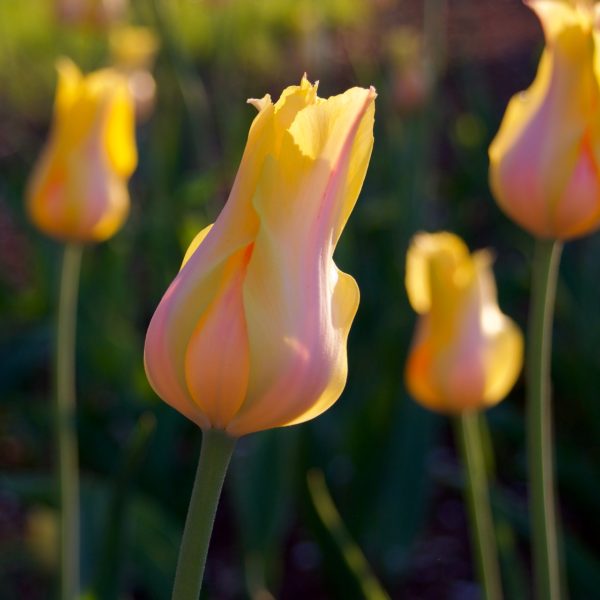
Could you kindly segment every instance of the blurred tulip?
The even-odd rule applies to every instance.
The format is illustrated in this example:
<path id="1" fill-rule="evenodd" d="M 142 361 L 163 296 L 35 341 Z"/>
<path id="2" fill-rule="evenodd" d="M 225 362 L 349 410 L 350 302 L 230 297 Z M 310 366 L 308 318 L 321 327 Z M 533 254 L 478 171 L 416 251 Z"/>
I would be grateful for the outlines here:
<path id="1" fill-rule="evenodd" d="M 135 139 L 133 102 L 125 78 L 114 70 L 106 69 L 84 76 L 73 63 L 65 59 L 58 64 L 59 76 L 52 127 L 49 140 L 34 170 L 28 190 L 28 208 L 31 219 L 38 228 L 50 236 L 66 241 L 86 242 L 101 241 L 113 235 L 123 224 L 129 209 L 127 182 L 137 163 Z"/>
<path id="2" fill-rule="evenodd" d="M 406 268 L 406 285 L 410 303 L 420 316 L 406 368 L 406 381 L 410 394 L 420 403 L 430 409 L 445 413 L 455 413 L 492 406 L 504 398 L 513 386 L 522 368 L 523 337 L 515 323 L 501 312 L 497 304 L 495 284 L 491 268 L 491 258 L 488 252 L 480 251 L 471 255 L 463 241 L 451 233 L 443 232 L 432 234 L 421 233 L 414 237 L 408 250 Z"/>
<path id="3" fill-rule="evenodd" d="M 109 40 L 112 63 L 127 79 L 130 91 L 134 102 L 136 119 L 141 122 L 147 119 L 153 111 L 156 97 L 156 85 L 152 72 L 154 61 L 160 45 L 159 39 L 150 28 L 138 26 L 126 26 L 114 30 L 110 33 Z"/>
<path id="4" fill-rule="evenodd" d="M 546 44 L 534 82 L 528 90 L 513 97 L 509 104 L 498 134 L 490 146 L 490 177 L 491 187 L 498 203 L 508 216 L 536 236 L 563 240 L 586 234 L 600 226 L 600 114 L 597 109 L 600 104 L 599 72 L 597 67 L 598 33 L 594 26 L 594 11 L 592 2 L 558 0 L 531 0 L 528 4 L 540 18 L 545 34 Z"/>
<path id="5" fill-rule="evenodd" d="M 385 43 L 392 71 L 391 75 L 392 85 L 392 98 L 394 102 L 394 106 L 400 113 L 409 113 L 421 109 L 428 101 L 432 85 L 432 74 L 427 58 L 422 35 L 418 30 L 408 27 L 401 27 L 390 32 Z"/>
<path id="6" fill-rule="evenodd" d="M 156 54 L 160 46 L 159 40 L 156 34 L 150 28 L 139 26 L 124 26 L 111 31 L 109 37 L 109 45 L 113 64 L 122 70 L 129 71 L 140 69 L 152 69 Z"/>
<path id="7" fill-rule="evenodd" d="M 123 18 L 128 7 L 128 0 L 55 0 L 55 9 L 58 19 L 69 24 L 99 27 L 105 26 L 114 23 Z"/>
<path id="8" fill-rule="evenodd" d="M 251 127 L 245 152 L 229 199 L 214 225 L 200 232 L 187 251 L 182 268 L 161 301 L 150 324 L 145 345 L 146 374 L 158 395 L 201 427 L 223 429 L 234 437 L 250 432 L 303 422 L 320 414 L 335 402 L 343 390 L 347 374 L 346 340 L 360 299 L 355 279 L 337 269 L 331 257 L 342 230 L 357 199 L 367 168 L 373 143 L 374 89 L 353 88 L 328 100 L 317 98 L 317 89 L 304 78 L 299 86 L 288 87 L 274 105 L 269 95 L 259 100 L 249 100 L 259 111 Z"/>
<path id="9" fill-rule="evenodd" d="M 58 535 L 58 524 L 59 516 L 56 510 L 51 508 L 39 505 L 31 508 L 26 515 L 25 532 L 25 537 L 26 545 L 33 558 L 47 571 L 52 571 L 56 568 L 58 561 L 58 556 L 56 551 Z"/>

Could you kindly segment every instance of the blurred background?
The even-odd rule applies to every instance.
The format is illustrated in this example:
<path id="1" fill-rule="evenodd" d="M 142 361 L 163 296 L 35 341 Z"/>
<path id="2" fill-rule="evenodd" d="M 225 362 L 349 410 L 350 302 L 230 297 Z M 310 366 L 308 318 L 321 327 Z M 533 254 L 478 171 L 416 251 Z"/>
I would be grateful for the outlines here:
<path id="1" fill-rule="evenodd" d="M 338 265 L 357 279 L 363 299 L 349 339 L 349 380 L 343 396 L 331 410 L 305 425 L 256 434 L 240 440 L 226 484 L 209 555 L 204 597 L 227 600 L 363 598 L 368 581 L 352 567 L 356 541 L 379 581 L 394 599 L 479 599 L 462 498 L 463 476 L 453 442 L 452 422 L 416 406 L 404 390 L 403 367 L 415 320 L 404 290 L 404 258 L 409 239 L 417 230 L 449 229 L 464 237 L 472 249 L 488 247 L 494 251 L 501 308 L 525 326 L 533 240 L 504 217 L 492 200 L 487 182 L 487 148 L 496 131 L 509 97 L 532 82 L 543 39 L 537 19 L 519 0 L 3 0 L 0 4 L 0 599 L 54 599 L 56 559 L 51 367 L 61 247 L 35 231 L 26 219 L 23 199 L 27 178 L 49 132 L 58 56 L 68 55 L 86 71 L 113 64 L 127 73 L 138 104 L 139 166 L 131 181 L 132 211 L 125 228 L 107 243 L 85 249 L 79 310 L 77 365 L 82 496 L 83 582 L 89 598 L 168 599 L 201 439 L 200 430 L 155 397 L 146 380 L 141 359 L 146 326 L 195 232 L 214 220 L 227 197 L 255 110 L 244 102 L 299 82 L 303 73 L 320 82 L 320 96 L 334 95 L 353 85 L 374 85 L 378 91 L 374 153 L 363 191 L 336 253 Z M 553 368 L 558 478 L 568 580 L 572 599 L 596 598 L 600 587 L 600 477 L 600 283 L 600 240 L 597 235 L 566 245 L 558 291 Z M 488 413 L 488 462 L 494 474 L 492 494 L 507 599 L 530 597 L 529 534 L 526 507 L 523 383 L 522 377 L 508 399 Z M 342 520 L 327 518 L 330 499 Z"/>

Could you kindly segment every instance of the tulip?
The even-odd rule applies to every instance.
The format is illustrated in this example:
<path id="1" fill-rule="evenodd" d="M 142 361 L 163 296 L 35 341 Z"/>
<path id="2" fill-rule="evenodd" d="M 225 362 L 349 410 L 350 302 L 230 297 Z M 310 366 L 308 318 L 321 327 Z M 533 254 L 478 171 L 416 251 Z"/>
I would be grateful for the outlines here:
<path id="1" fill-rule="evenodd" d="M 527 91 L 519 93 L 511 99 L 499 131 L 489 149 L 491 189 L 503 212 L 537 237 L 564 240 L 587 234 L 600 226 L 600 119 L 598 111 L 600 95 L 596 57 L 599 50 L 592 2 L 560 0 L 530 0 L 527 4 L 538 16 L 543 26 L 546 44 L 534 82 Z"/>
<path id="2" fill-rule="evenodd" d="M 420 316 L 406 368 L 406 381 L 410 394 L 425 407 L 442 413 L 455 414 L 491 406 L 503 399 L 514 385 L 522 367 L 523 341 L 522 335 L 515 323 L 501 312 L 497 304 L 495 284 L 491 268 L 491 256 L 486 250 L 470 254 L 466 245 L 460 238 L 450 233 L 443 232 L 432 234 L 421 233 L 414 237 L 407 254 L 406 271 L 406 286 L 411 305 Z"/>
<path id="3" fill-rule="evenodd" d="M 154 109 L 156 97 L 156 83 L 152 73 L 153 64 L 160 45 L 158 37 L 150 28 L 138 26 L 124 26 L 113 30 L 109 36 L 109 44 L 113 66 L 127 78 L 129 88 L 134 102 L 136 118 L 138 122 L 143 122 L 151 115 Z"/>
<path id="4" fill-rule="evenodd" d="M 346 339 L 359 302 L 359 290 L 353 278 L 338 269 L 331 258 L 342 230 L 357 199 L 367 168 L 373 143 L 374 89 L 353 88 L 327 100 L 317 97 L 317 87 L 303 78 L 299 86 L 288 87 L 274 105 L 269 95 L 248 101 L 258 109 L 229 199 L 215 223 L 200 232 L 189 248 L 180 271 L 163 297 L 149 325 L 145 347 L 145 368 L 156 394 L 203 429 L 219 429 L 234 437 L 260 430 L 303 422 L 320 414 L 338 400 L 347 377 Z"/>
<path id="5" fill-rule="evenodd" d="M 34 170 L 27 193 L 28 210 L 33 223 L 45 233 L 60 240 L 72 242 L 95 242 L 107 239 L 121 227 L 129 211 L 129 197 L 126 184 L 138 161 L 135 142 L 133 102 L 125 78 L 114 70 L 104 69 L 84 76 L 71 61 L 64 59 L 58 63 L 59 79 L 55 103 L 53 123 L 49 140 Z"/>

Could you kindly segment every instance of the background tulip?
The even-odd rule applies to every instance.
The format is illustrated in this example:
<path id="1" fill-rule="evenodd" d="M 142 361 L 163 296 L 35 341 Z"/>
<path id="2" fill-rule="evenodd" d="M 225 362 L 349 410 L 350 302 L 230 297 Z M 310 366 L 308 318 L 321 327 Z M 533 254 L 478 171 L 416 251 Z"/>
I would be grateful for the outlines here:
<path id="1" fill-rule="evenodd" d="M 337 269 L 332 259 L 334 248 L 360 191 L 373 145 L 374 89 L 355 88 L 326 100 L 317 97 L 317 87 L 304 78 L 299 86 L 288 87 L 274 105 L 269 96 L 250 102 L 260 111 L 250 129 L 247 145 L 229 200 L 214 225 L 201 232 L 188 250 L 183 266 L 160 303 L 148 329 L 144 361 L 149 380 L 160 397 L 203 428 L 224 428 L 229 435 L 238 436 L 254 431 L 306 421 L 327 409 L 341 394 L 347 375 L 346 339 L 360 299 L 355 279 Z"/>
<path id="2" fill-rule="evenodd" d="M 36 226 L 50 236 L 67 241 L 86 242 L 101 241 L 113 235 L 120 227 L 128 214 L 129 200 L 127 181 L 137 163 L 135 139 L 133 102 L 125 78 L 109 68 L 84 76 L 72 61 L 62 60 L 58 66 L 59 78 L 56 96 L 53 123 L 49 140 L 34 170 L 27 193 L 29 215 Z"/>
<path id="3" fill-rule="evenodd" d="M 514 96 L 509 104 L 500 129 L 489 150 L 491 187 L 497 202 L 507 215 L 536 236 L 547 238 L 566 239 L 586 234 L 600 226 L 600 175 L 598 169 L 600 154 L 600 117 L 598 111 L 600 92 L 596 65 L 597 35 L 594 24 L 594 12 L 591 3 L 554 0 L 533 0 L 528 3 L 542 21 L 546 43 L 535 80 L 529 89 Z"/>
<path id="4" fill-rule="evenodd" d="M 480 251 L 471 255 L 463 241 L 451 233 L 443 232 L 434 234 L 418 234 L 413 239 L 408 252 L 406 266 L 406 286 L 410 302 L 420 316 L 406 368 L 406 382 L 411 395 L 427 408 L 446 413 L 456 413 L 491 406 L 503 399 L 512 387 L 522 367 L 523 341 L 521 332 L 511 319 L 502 314 L 497 305 L 495 284 L 491 270 L 491 258 L 488 252 Z"/>

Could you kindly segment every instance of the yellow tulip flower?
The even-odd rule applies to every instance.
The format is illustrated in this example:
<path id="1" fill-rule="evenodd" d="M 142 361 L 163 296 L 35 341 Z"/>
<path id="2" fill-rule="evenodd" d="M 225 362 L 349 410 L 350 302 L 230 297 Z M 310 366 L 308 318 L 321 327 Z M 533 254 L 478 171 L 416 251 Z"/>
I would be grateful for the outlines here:
<path id="1" fill-rule="evenodd" d="M 104 69 L 84 76 L 71 61 L 64 59 L 58 65 L 59 78 L 55 102 L 53 122 L 48 142 L 32 174 L 27 193 L 28 210 L 33 223 L 46 234 L 64 241 L 85 242 L 101 241 L 110 237 L 121 227 L 129 212 L 129 200 L 127 182 L 137 163 L 133 102 L 125 78 L 114 70 Z"/>
<path id="2" fill-rule="evenodd" d="M 218 428 L 235 437 L 255 431 L 303 422 L 322 413 L 339 398 L 347 377 L 346 341 L 360 298 L 355 279 L 337 269 L 331 256 L 361 189 L 372 150 L 375 90 L 354 88 L 327 100 L 317 97 L 317 87 L 304 78 L 299 86 L 288 87 L 275 104 L 269 96 L 251 102 L 259 111 L 252 124 L 243 158 L 227 204 L 214 224 L 201 231 L 187 251 L 181 270 L 163 297 L 149 325 L 145 348 L 145 365 L 149 380 L 157 395 L 204 429 Z"/>
<path id="3" fill-rule="evenodd" d="M 536 236 L 563 240 L 587 234 L 600 226 L 600 138 L 599 33 L 595 26 L 596 15 L 592 2 L 561 0 L 530 0 L 528 4 L 538 16 L 543 26 L 546 44 L 534 82 L 527 91 L 519 93 L 511 99 L 499 131 L 489 150 L 491 188 L 498 203 L 507 215 Z"/>
<path id="4" fill-rule="evenodd" d="M 409 392 L 422 405 L 432 410 L 450 414 L 489 407 L 503 399 L 513 386 L 522 368 L 523 356 L 523 337 L 515 323 L 501 312 L 497 304 L 495 283 L 491 269 L 491 256 L 486 250 L 470 254 L 464 242 L 454 234 L 442 232 L 433 234 L 421 233 L 414 237 L 408 250 L 406 266 L 406 286 L 411 306 L 420 315 L 406 367 L 406 381 Z"/>

